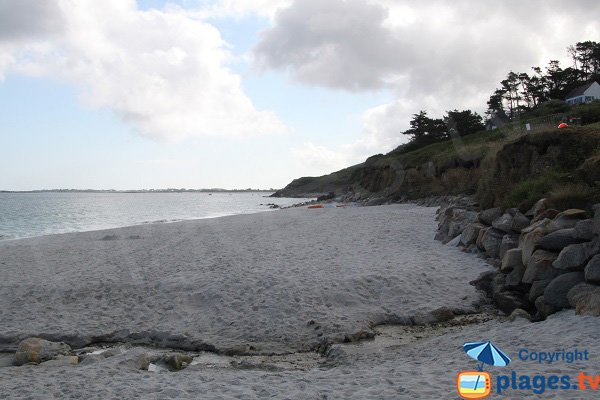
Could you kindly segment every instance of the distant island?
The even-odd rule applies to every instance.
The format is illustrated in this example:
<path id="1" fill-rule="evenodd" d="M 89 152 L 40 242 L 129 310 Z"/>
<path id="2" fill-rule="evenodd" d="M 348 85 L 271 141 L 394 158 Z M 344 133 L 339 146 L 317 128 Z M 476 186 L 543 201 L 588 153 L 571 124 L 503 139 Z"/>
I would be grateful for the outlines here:
<path id="1" fill-rule="evenodd" d="M 126 190 L 104 189 L 47 189 L 23 191 L 16 191 L 0 190 L 0 193 L 185 193 L 189 192 L 196 193 L 211 193 L 220 192 L 228 193 L 251 192 L 274 192 L 278 190 L 273 188 L 269 189 L 254 189 L 250 188 L 244 189 L 229 189 L 215 188 L 203 189 L 170 188 L 166 189 L 138 189 Z"/>

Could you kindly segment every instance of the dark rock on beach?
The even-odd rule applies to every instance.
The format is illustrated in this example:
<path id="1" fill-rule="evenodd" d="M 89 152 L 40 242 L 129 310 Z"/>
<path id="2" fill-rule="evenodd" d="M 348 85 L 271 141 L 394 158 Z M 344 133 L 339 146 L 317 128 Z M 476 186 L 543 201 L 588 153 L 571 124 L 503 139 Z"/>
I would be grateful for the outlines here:
<path id="1" fill-rule="evenodd" d="M 584 315 L 600 316 L 600 286 L 592 285 L 588 283 L 580 283 L 569 290 L 567 297 L 570 305 L 575 308 L 577 314 Z"/>
<path id="2" fill-rule="evenodd" d="M 593 228 L 594 222 L 592 219 L 580 220 L 575 226 L 573 236 L 578 239 L 587 240 L 592 240 L 594 236 Z"/>
<path id="3" fill-rule="evenodd" d="M 510 214 L 506 213 L 501 216 L 495 220 L 493 221 L 492 226 L 497 229 L 506 233 L 510 233 L 512 230 L 513 218 Z"/>
<path id="4" fill-rule="evenodd" d="M 39 338 L 29 338 L 20 342 L 15 355 L 15 364 L 19 366 L 29 363 L 33 363 L 37 364 L 51 360 L 60 355 L 69 355 L 71 352 L 71 347 L 65 343 L 59 342 L 53 342 Z"/>
<path id="5" fill-rule="evenodd" d="M 566 247 L 561 251 L 557 259 L 553 262 L 553 266 L 558 269 L 565 270 L 571 270 L 582 269 L 590 258 L 595 254 L 600 253 L 600 238 L 596 237 L 593 241 L 579 244 L 573 244 Z"/>
<path id="6" fill-rule="evenodd" d="M 497 219 L 502 216 L 502 210 L 499 208 L 491 208 L 493 209 L 489 209 L 479 212 L 478 217 L 479 221 L 486 225 L 492 225 L 493 222 Z"/>
<path id="7" fill-rule="evenodd" d="M 575 237 L 575 228 L 567 228 L 555 231 L 545 236 L 537 242 L 537 246 L 543 249 L 554 251 L 560 251 L 565 247 L 572 244 L 577 244 L 583 242 L 584 240 Z"/>
<path id="8" fill-rule="evenodd" d="M 504 235 L 500 244 L 499 251 L 499 257 L 501 260 L 505 256 L 506 252 L 512 249 L 518 248 L 518 235 L 509 234 L 505 234 L 507 235 Z"/>
<path id="9" fill-rule="evenodd" d="M 600 284 L 600 253 L 591 258 L 587 264 L 585 268 L 585 277 L 586 281 L 591 283 Z"/>
<path id="10" fill-rule="evenodd" d="M 486 227 L 486 226 L 478 222 L 474 222 L 469 224 L 462 232 L 460 242 L 464 245 L 469 245 L 474 244 L 477 240 L 480 231 Z"/>
<path id="11" fill-rule="evenodd" d="M 531 283 L 537 280 L 551 279 L 557 275 L 557 273 L 552 266 L 553 261 L 557 259 L 557 254 L 555 253 L 540 249 L 535 251 L 527 263 L 527 267 L 522 281 L 525 283 Z"/>
<path id="12" fill-rule="evenodd" d="M 584 272 L 570 272 L 559 276 L 552 280 L 544 290 L 544 300 L 546 303 L 558 308 L 568 308 L 570 305 L 567 296 L 568 293 L 572 288 L 580 283 L 584 282 Z"/>
<path id="13" fill-rule="evenodd" d="M 477 245 L 488 257 L 495 258 L 499 258 L 500 246 L 505 233 L 499 230 L 492 227 L 488 227 L 480 231 L 477 241 Z"/>

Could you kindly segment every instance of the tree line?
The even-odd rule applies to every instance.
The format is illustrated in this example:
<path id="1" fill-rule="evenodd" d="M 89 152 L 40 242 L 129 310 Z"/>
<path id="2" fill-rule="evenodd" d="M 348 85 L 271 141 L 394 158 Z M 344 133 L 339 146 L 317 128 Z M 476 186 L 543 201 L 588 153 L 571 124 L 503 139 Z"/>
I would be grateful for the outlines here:
<path id="1" fill-rule="evenodd" d="M 551 60 L 545 68 L 537 67 L 532 67 L 532 74 L 509 71 L 506 78 L 500 82 L 500 88 L 496 89 L 487 102 L 488 109 L 486 113 L 489 117 L 500 114 L 512 120 L 526 112 L 534 109 L 543 102 L 554 99 L 564 100 L 570 91 L 586 82 L 595 80 L 600 82 L 600 43 L 592 41 L 586 41 L 567 47 L 567 51 L 574 65 L 563 69 L 558 60 Z M 481 131 L 485 129 L 484 120 L 482 116 L 470 110 L 457 111 L 459 110 L 447 111 L 443 118 L 430 118 L 424 110 L 414 115 L 410 123 L 410 128 L 402 133 L 411 137 L 409 143 L 401 146 L 403 151 L 408 151 L 429 144 L 444 140 L 454 135 L 466 136 Z"/>
<path id="2" fill-rule="evenodd" d="M 532 67 L 533 74 L 510 71 L 505 79 L 500 82 L 501 87 L 496 89 L 487 102 L 488 108 L 487 115 L 503 114 L 512 119 L 519 116 L 546 101 L 554 99 L 563 100 L 572 90 L 586 82 L 600 80 L 600 43 L 592 41 L 584 41 L 567 47 L 567 51 L 572 61 L 572 66 L 563 69 L 558 60 L 551 60 L 545 68 L 537 67 Z"/>

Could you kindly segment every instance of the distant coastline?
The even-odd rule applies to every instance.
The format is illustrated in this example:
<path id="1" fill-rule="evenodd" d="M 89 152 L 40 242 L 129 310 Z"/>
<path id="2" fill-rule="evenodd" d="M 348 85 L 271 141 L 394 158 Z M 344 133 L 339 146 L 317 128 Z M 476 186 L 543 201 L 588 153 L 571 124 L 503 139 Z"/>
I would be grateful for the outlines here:
<path id="1" fill-rule="evenodd" d="M 170 188 L 168 189 L 136 189 L 126 190 L 104 189 L 52 189 L 30 190 L 20 191 L 0 190 L 0 193 L 184 193 L 188 192 L 195 193 L 219 193 L 256 192 L 274 192 L 278 189 L 254 189 L 250 188 L 246 189 L 224 189 L 220 188 L 200 189 L 187 189 L 183 188 L 179 189 Z"/>

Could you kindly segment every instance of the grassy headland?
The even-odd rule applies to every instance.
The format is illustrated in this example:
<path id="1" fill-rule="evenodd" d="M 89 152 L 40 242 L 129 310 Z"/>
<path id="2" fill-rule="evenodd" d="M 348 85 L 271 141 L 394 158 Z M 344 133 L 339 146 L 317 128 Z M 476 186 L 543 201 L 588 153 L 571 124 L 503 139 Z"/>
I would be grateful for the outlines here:
<path id="1" fill-rule="evenodd" d="M 339 195 L 352 193 L 356 199 L 375 198 L 386 198 L 394 201 L 407 200 L 439 195 L 460 194 L 474 195 L 483 207 L 500 206 L 526 208 L 541 197 L 548 197 L 556 208 L 585 207 L 600 201 L 600 122 L 590 125 L 563 129 L 549 128 L 533 132 L 526 132 L 519 129 L 497 129 L 428 145 L 411 151 L 403 151 L 401 147 L 385 155 L 381 154 L 370 157 L 363 163 L 320 177 L 306 177 L 295 180 L 275 194 L 279 196 L 301 196 L 334 192 Z"/>

